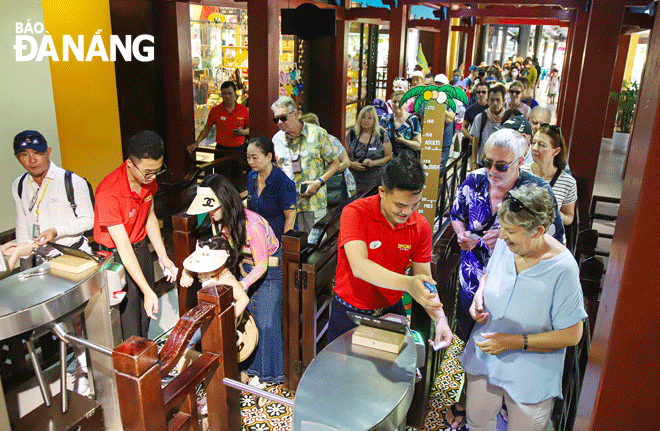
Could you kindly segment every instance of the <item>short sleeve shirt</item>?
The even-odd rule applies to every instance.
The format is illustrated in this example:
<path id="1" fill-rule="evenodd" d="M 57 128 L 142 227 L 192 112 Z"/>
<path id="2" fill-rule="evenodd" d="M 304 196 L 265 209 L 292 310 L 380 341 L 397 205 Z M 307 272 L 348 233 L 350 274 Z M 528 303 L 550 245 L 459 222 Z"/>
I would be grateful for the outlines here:
<path id="1" fill-rule="evenodd" d="M 381 117 L 380 126 L 386 129 L 391 143 L 394 156 L 397 156 L 403 147 L 408 148 L 405 144 L 399 143 L 395 138 L 396 131 L 400 132 L 403 137 L 408 140 L 411 140 L 421 132 L 421 126 L 418 117 L 414 115 L 410 115 L 407 120 L 403 122 L 399 128 L 396 128 L 394 118 L 394 114 L 388 114 Z"/>
<path id="2" fill-rule="evenodd" d="M 540 333 L 568 328 L 586 318 L 577 264 L 570 252 L 566 250 L 517 274 L 515 266 L 514 255 L 503 240 L 498 240 L 487 268 L 488 277 L 484 291 L 484 308 L 490 315 L 484 324 L 476 323 L 463 353 L 459 359 L 466 372 L 472 375 L 486 376 L 490 384 L 501 387 L 518 403 L 536 404 L 549 398 L 562 396 L 562 378 L 564 365 L 565 349 L 549 352 L 537 352 L 510 350 L 498 355 L 485 354 L 474 342 L 483 341 L 482 333 L 499 332 L 519 335 Z"/>
<path id="3" fill-rule="evenodd" d="M 468 122 L 468 124 L 472 124 L 474 121 L 477 115 L 483 112 L 488 108 L 489 104 L 481 105 L 477 104 L 479 103 L 475 103 L 470 105 L 467 109 L 465 113 L 464 120 Z"/>
<path id="4" fill-rule="evenodd" d="M 486 112 L 484 111 L 476 116 L 474 121 L 471 126 L 469 130 L 470 134 L 475 137 L 480 138 L 479 144 L 479 148 L 477 158 L 477 163 L 481 164 L 485 155 L 485 144 L 490 135 L 500 129 L 500 123 L 493 123 L 488 120 Z M 483 136 L 481 136 L 481 121 L 487 121 L 483 129 Z"/>
<path id="5" fill-rule="evenodd" d="M 345 301 L 358 309 L 369 310 L 385 308 L 393 305 L 403 297 L 403 291 L 382 288 L 355 277 L 350 267 L 344 248 L 345 243 L 356 240 L 363 241 L 367 247 L 369 259 L 387 269 L 399 274 L 404 274 L 405 268 L 410 262 L 425 263 L 430 262 L 431 254 L 431 229 L 427 220 L 417 212 L 413 212 L 406 222 L 399 224 L 393 228 L 381 213 L 380 206 L 380 194 L 356 200 L 345 207 L 342 213 L 338 243 L 338 253 L 334 292 Z"/>
<path id="6" fill-rule="evenodd" d="M 333 162 L 339 155 L 338 151 L 331 143 L 327 133 L 323 128 L 312 124 L 304 123 L 301 132 L 296 138 L 292 138 L 280 131 L 274 135 L 273 140 L 278 165 L 295 183 L 297 188 L 303 181 L 315 181 L 325 173 L 327 165 Z M 320 210 L 327 207 L 327 195 L 326 188 L 322 186 L 315 194 L 309 197 L 297 196 L 297 212 L 303 212 Z M 292 167 L 292 160 L 299 157 L 301 164 L 301 172 L 294 174 Z"/>
<path id="7" fill-rule="evenodd" d="M 576 180 L 563 169 L 552 188 L 554 194 L 559 208 L 565 205 L 571 204 L 577 201 L 577 189 Z M 534 175 L 529 164 L 523 164 L 521 167 L 522 170 Z"/>
<path id="8" fill-rule="evenodd" d="M 265 182 L 265 186 L 259 194 L 256 188 L 257 171 L 252 171 L 248 174 L 247 181 L 248 196 L 250 196 L 248 203 L 248 209 L 257 213 L 266 219 L 270 225 L 278 240 L 281 241 L 285 223 L 284 210 L 295 209 L 296 199 L 296 192 L 294 183 L 280 168 L 274 167 Z"/>
<path id="9" fill-rule="evenodd" d="M 103 179 L 96 189 L 95 200 L 94 241 L 108 248 L 115 248 L 116 246 L 108 231 L 108 226 L 124 225 L 132 245 L 146 238 L 146 223 L 153 197 L 158 188 L 156 181 L 143 185 L 139 194 L 131 189 L 128 181 L 126 161 L 120 166 Z"/>
<path id="10" fill-rule="evenodd" d="M 245 136 L 238 136 L 234 135 L 233 130 L 240 128 L 242 129 L 249 128 L 249 110 L 244 106 L 237 103 L 235 108 L 231 113 L 226 109 L 222 103 L 211 109 L 207 119 L 207 126 L 216 126 L 216 143 L 226 147 L 238 147 L 244 144 Z"/>

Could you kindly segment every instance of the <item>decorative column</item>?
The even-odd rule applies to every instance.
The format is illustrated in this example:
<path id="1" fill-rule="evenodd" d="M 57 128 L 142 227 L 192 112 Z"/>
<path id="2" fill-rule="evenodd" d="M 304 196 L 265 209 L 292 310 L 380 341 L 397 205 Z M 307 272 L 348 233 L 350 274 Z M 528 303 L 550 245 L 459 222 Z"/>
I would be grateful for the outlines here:
<path id="1" fill-rule="evenodd" d="M 392 92 L 392 83 L 395 78 L 403 75 L 405 62 L 404 61 L 408 13 L 408 6 L 404 4 L 399 4 L 397 8 L 392 7 L 390 14 L 389 52 L 388 59 L 386 99 L 390 99 Z"/>
<path id="2" fill-rule="evenodd" d="M 518 45 L 517 54 L 525 59 L 528 55 L 530 38 L 531 30 L 531 25 L 523 25 L 519 27 Z"/>
<path id="3" fill-rule="evenodd" d="M 598 431 L 630 429 L 649 430 L 660 430 L 660 368 L 653 355 L 658 349 L 652 337 L 660 332 L 660 319 L 655 318 L 660 297 L 660 272 L 654 270 L 660 260 L 660 250 L 657 246 L 657 239 L 660 235 L 660 225 L 656 223 L 658 206 L 657 191 L 660 187 L 660 176 L 656 173 L 660 162 L 660 124 L 657 120 L 660 115 L 660 81 L 657 77 L 660 70 L 660 20 L 656 15 L 654 26 L 651 31 L 645 67 L 641 83 L 638 106 L 643 108 L 636 111 L 630 142 L 628 165 L 601 298 L 599 311 L 580 397 L 574 431 Z M 611 34 L 606 47 L 610 51 L 608 68 L 599 75 L 604 77 L 613 66 L 619 32 L 617 23 L 611 19 L 619 19 L 619 7 L 612 10 L 611 3 L 595 0 L 594 8 Z M 600 136 L 600 129 L 593 126 L 595 139 Z M 600 112 L 604 111 L 605 103 L 599 102 Z M 591 72 L 600 64 L 590 68 L 585 66 Z M 631 389 L 622 391 L 622 385 Z M 598 4 L 605 3 L 607 10 Z"/>
<path id="4" fill-rule="evenodd" d="M 619 93 L 621 91 L 628 57 L 631 37 L 630 35 L 621 35 L 616 58 L 615 70 L 612 79 L 610 91 Z M 617 114 L 617 102 L 610 98 L 608 101 L 608 105 L 603 134 L 603 138 L 612 138 Z"/>
<path id="5" fill-rule="evenodd" d="M 581 228 L 589 227 L 589 213 L 598 158 L 593 156 L 600 153 L 602 133 L 609 96 L 607 91 L 603 91 L 602 81 L 588 78 L 598 76 L 611 77 L 613 73 L 625 7 L 624 1 L 608 0 L 596 0 L 592 3 L 589 17 L 582 71 L 576 78 L 576 84 L 568 87 L 567 95 L 575 89 L 576 99 L 571 135 L 563 135 L 568 138 L 570 151 L 570 163 L 573 175 L 578 183 L 578 202 Z M 576 38 L 573 48 L 573 53 L 581 48 Z M 603 20 L 604 15 L 609 19 Z"/>

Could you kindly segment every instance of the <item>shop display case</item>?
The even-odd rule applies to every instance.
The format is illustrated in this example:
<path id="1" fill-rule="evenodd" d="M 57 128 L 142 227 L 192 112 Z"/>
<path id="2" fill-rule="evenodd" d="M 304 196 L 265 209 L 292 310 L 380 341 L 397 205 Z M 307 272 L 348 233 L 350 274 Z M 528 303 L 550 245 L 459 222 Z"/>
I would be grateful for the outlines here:
<path id="1" fill-rule="evenodd" d="M 347 95 L 346 120 L 346 128 L 352 127 L 356 121 L 357 115 L 362 108 L 372 103 L 375 97 L 376 85 L 376 62 L 378 55 L 378 26 L 355 22 L 351 21 L 347 43 L 348 50 Z"/>

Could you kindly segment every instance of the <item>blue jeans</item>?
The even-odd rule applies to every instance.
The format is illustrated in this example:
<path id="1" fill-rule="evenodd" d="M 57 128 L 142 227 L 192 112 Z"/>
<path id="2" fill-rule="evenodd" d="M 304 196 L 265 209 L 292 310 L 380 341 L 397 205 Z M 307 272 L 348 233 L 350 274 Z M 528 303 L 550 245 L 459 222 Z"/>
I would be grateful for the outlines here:
<path id="1" fill-rule="evenodd" d="M 448 124 L 445 123 L 443 138 L 443 143 L 441 156 L 440 169 L 442 170 L 446 165 L 448 160 L 451 147 L 455 130 L 455 122 Z"/>
<path id="2" fill-rule="evenodd" d="M 327 340 L 328 344 L 341 335 L 357 326 L 348 316 L 347 312 L 352 312 L 369 316 L 372 314 L 362 313 L 358 310 L 350 308 L 338 301 L 336 295 L 335 295 L 331 304 L 330 315 L 327 333 Z M 401 299 L 398 302 L 391 306 L 382 310 L 382 313 L 377 317 L 381 317 L 386 314 L 391 313 L 397 314 L 402 316 L 406 316 L 405 308 Z"/>
<path id="3" fill-rule="evenodd" d="M 281 265 L 282 247 L 273 256 L 279 258 L 279 264 L 275 267 L 269 266 L 266 275 L 252 285 L 250 291 L 254 290 L 247 308 L 253 316 L 259 332 L 258 345 L 252 355 L 239 366 L 248 374 L 258 376 L 261 382 L 279 383 L 284 381 L 282 326 L 282 269 Z M 252 269 L 251 265 L 243 264 L 245 271 L 249 273 Z"/>

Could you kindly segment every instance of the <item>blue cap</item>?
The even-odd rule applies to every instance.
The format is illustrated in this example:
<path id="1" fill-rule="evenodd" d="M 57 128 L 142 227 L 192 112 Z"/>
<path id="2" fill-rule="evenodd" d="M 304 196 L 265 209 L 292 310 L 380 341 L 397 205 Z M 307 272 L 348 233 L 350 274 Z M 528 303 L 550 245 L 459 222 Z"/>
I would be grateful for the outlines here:
<path id="1" fill-rule="evenodd" d="M 477 70 L 480 70 L 478 66 L 474 65 L 472 65 L 469 69 L 470 72 Z"/>
<path id="2" fill-rule="evenodd" d="M 48 146 L 46 140 L 42 134 L 36 131 L 31 130 L 27 130 L 20 133 L 15 136 L 13 146 L 15 155 L 19 154 L 20 152 L 28 149 L 32 149 L 39 152 L 43 153 L 47 151 Z"/>

